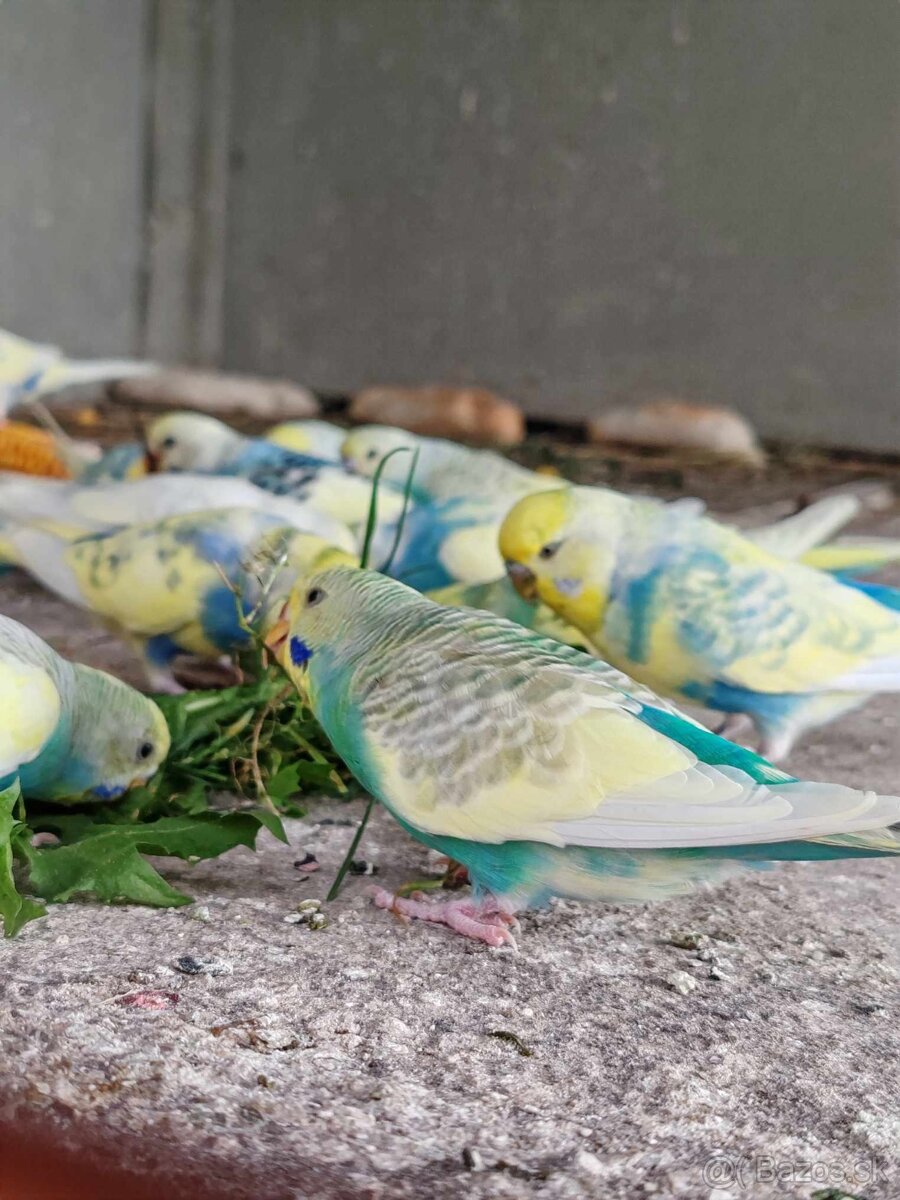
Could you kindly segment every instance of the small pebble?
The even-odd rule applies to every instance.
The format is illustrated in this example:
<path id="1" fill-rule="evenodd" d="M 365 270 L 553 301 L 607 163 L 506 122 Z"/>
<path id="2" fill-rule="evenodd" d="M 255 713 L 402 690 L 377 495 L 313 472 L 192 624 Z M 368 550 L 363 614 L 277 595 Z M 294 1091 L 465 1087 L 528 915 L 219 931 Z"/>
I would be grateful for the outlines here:
<path id="1" fill-rule="evenodd" d="M 297 912 L 287 914 L 282 919 L 284 923 L 293 924 L 300 924 L 305 922 L 306 918 L 304 914 Z"/>
<path id="2" fill-rule="evenodd" d="M 680 949 L 691 950 L 698 950 L 708 945 L 709 939 L 706 934 L 696 931 L 674 933 L 669 938 L 669 944 Z"/>
<path id="3" fill-rule="evenodd" d="M 318 899 L 308 898 L 299 902 L 297 906 L 297 912 L 301 914 L 317 912 L 321 909 L 321 903 Z"/>
<path id="4" fill-rule="evenodd" d="M 233 964 L 226 960 L 214 959 L 200 959 L 190 955 L 186 955 L 178 959 L 175 964 L 177 970 L 186 975 L 198 975 L 203 974 L 214 976 L 229 975 L 233 973 Z"/>
<path id="5" fill-rule="evenodd" d="M 352 860 L 350 866 L 349 870 L 352 875 L 361 876 L 373 876 L 379 874 L 379 868 L 377 864 L 376 864 L 363 859 L 359 860 Z"/>
<path id="6" fill-rule="evenodd" d="M 311 930 L 320 930 L 328 926 L 328 921 L 324 913 L 319 912 L 315 912 L 310 914 L 307 922 L 308 926 Z"/>
<path id="7" fill-rule="evenodd" d="M 204 905 L 195 905 L 190 908 L 185 915 L 203 923 L 208 923 L 210 920 L 210 910 L 208 906 Z"/>
<path id="8" fill-rule="evenodd" d="M 580 1148 L 575 1157 L 575 1167 L 582 1174 L 596 1177 L 603 1174 L 603 1164 L 597 1156 L 586 1150 Z"/>
<path id="9" fill-rule="evenodd" d="M 686 996 L 695 990 L 697 986 L 697 982 L 694 977 L 683 971 L 676 971 L 666 977 L 665 983 L 672 990 L 682 995 Z"/>

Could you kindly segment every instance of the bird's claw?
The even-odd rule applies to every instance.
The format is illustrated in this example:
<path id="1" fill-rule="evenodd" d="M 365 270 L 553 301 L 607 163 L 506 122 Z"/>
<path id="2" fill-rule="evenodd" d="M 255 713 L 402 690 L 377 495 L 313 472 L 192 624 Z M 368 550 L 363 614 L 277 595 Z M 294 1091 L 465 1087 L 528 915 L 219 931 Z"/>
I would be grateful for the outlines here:
<path id="1" fill-rule="evenodd" d="M 519 931 L 519 924 L 514 914 L 494 899 L 479 903 L 468 897 L 438 902 L 429 902 L 419 893 L 409 897 L 399 897 L 383 888 L 376 887 L 371 890 L 372 899 L 377 907 L 390 911 L 404 921 L 419 919 L 442 924 L 471 939 L 481 941 L 494 948 L 508 945 L 517 951 L 517 946 L 512 930 Z"/>

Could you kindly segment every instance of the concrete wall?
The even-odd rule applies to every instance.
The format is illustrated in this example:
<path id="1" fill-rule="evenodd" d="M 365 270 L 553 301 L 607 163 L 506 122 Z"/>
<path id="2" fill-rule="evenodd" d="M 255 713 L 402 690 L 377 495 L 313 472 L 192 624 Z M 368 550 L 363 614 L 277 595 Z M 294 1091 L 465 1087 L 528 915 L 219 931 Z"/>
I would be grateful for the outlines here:
<path id="1" fill-rule="evenodd" d="M 0 4 L 0 324 L 41 340 L 55 340 L 76 352 L 114 354 L 137 349 L 140 337 L 144 222 L 144 144 L 147 6 L 142 0 L 7 0 Z"/>
<path id="2" fill-rule="evenodd" d="M 11 103 L 35 130 L 26 164 L 0 139 L 2 171 L 0 213 L 0 321 L 83 344 L 90 333 L 107 350 L 112 328 L 161 352 L 289 375 L 336 393 L 375 381 L 480 380 L 521 399 L 535 413 L 583 417 L 615 393 L 664 389 L 738 405 L 769 435 L 900 451 L 900 271 L 897 258 L 900 6 L 889 0 L 289 0 L 145 0 L 91 0 L 8 0 L 0 6 L 0 113 Z M 9 228 L 32 230 L 28 178 L 44 170 L 57 211 L 54 256 L 19 233 L 4 250 Z M 47 261 L 107 292 L 94 312 L 73 313 L 72 289 L 46 278 Z M 65 185 L 47 164 L 69 124 L 87 146 L 74 156 L 81 188 Z M 138 244 L 141 91 L 150 116 L 143 252 Z M 103 101 L 85 110 L 59 81 L 47 92 L 40 75 L 55 46 L 57 71 Z M 46 40 L 41 10 L 82 29 L 74 54 L 60 32 Z M 4 43 L 9 23 L 40 35 L 11 54 Z M 62 224 L 64 205 L 75 211 L 77 237 Z M 104 230 L 103 255 L 82 230 Z M 147 263 L 143 310 L 136 262 Z M 90 187 L 96 211 L 72 201 Z"/>

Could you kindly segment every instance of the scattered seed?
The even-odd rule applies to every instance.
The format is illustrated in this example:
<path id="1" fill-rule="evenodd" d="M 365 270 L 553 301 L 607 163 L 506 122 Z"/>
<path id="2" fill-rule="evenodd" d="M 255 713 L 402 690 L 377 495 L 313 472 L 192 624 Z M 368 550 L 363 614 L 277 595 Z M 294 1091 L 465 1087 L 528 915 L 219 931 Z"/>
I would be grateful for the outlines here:
<path id="1" fill-rule="evenodd" d="M 532 1057 L 534 1053 L 515 1033 L 505 1030 L 494 1030 L 488 1032 L 488 1036 L 507 1042 L 514 1045 L 520 1055 L 524 1057 Z"/>
<path id="2" fill-rule="evenodd" d="M 484 1170 L 484 1161 L 478 1150 L 469 1147 L 465 1147 L 462 1152 L 462 1160 L 463 1164 L 468 1171 L 475 1172 L 479 1172 Z"/>
<path id="3" fill-rule="evenodd" d="M 362 876 L 373 876 L 379 874 L 379 868 L 377 864 L 376 864 L 363 859 L 351 861 L 349 870 L 351 875 Z"/>
<path id="4" fill-rule="evenodd" d="M 204 974 L 212 976 L 229 975 L 233 973 L 233 965 L 226 960 L 214 959 L 200 959 L 190 955 L 186 955 L 178 959 L 175 964 L 177 970 L 186 975 L 197 975 Z"/>

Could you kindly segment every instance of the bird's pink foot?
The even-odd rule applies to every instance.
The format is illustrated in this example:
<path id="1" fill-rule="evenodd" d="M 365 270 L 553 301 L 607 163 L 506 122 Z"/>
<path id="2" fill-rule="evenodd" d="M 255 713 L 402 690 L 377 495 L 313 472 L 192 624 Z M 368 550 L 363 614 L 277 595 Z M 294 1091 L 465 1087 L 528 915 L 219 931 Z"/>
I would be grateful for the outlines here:
<path id="1" fill-rule="evenodd" d="M 377 907 L 388 910 L 405 919 L 419 919 L 443 924 L 466 937 L 484 942 L 494 948 L 506 945 L 517 948 L 511 929 L 519 927 L 514 912 L 501 900 L 488 896 L 478 903 L 469 896 L 440 902 L 423 900 L 421 892 L 408 897 L 399 897 L 382 888 L 373 888 L 371 895 Z"/>

